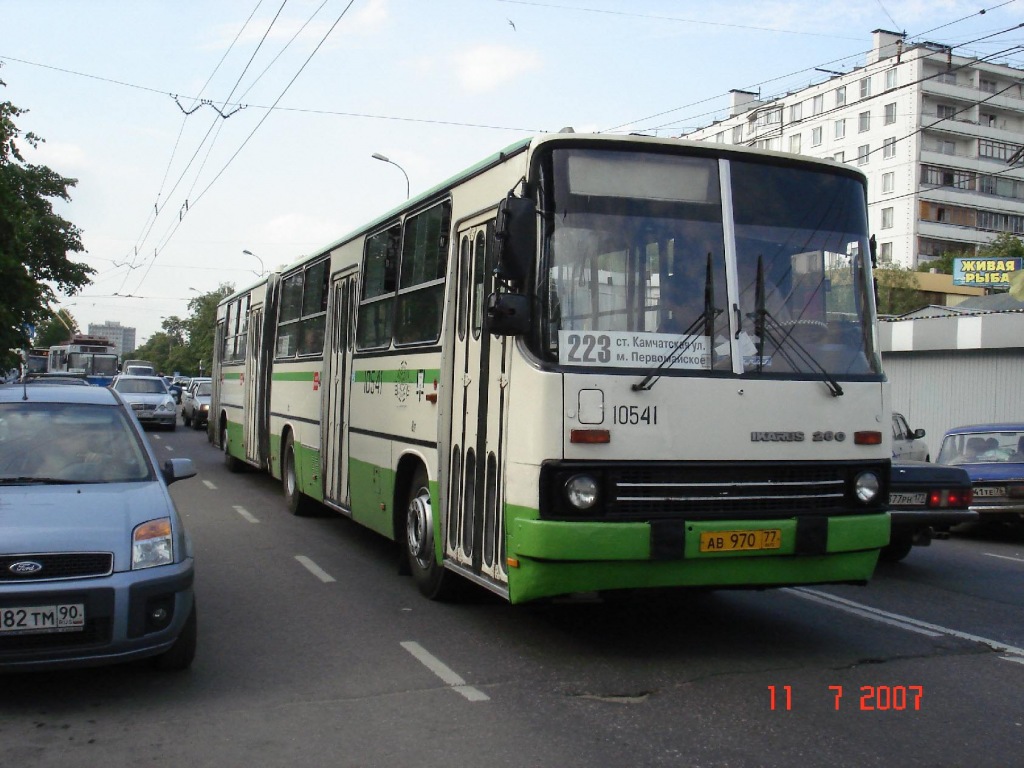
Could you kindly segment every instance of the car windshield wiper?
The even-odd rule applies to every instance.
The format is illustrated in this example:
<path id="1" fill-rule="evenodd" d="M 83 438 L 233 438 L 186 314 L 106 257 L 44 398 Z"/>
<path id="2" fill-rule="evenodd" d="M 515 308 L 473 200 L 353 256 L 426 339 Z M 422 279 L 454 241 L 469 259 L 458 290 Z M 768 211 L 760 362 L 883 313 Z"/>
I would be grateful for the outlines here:
<path id="1" fill-rule="evenodd" d="M 710 252 L 707 259 L 704 295 L 704 308 L 682 333 L 682 337 L 657 367 L 651 368 L 641 381 L 632 385 L 632 391 L 644 391 L 652 389 L 654 385 L 661 377 L 661 371 L 671 364 L 675 363 L 688 349 L 693 342 L 693 335 L 699 328 L 703 328 L 703 334 L 709 341 L 710 366 L 714 368 L 715 354 L 712 342 L 714 334 L 714 321 L 722 310 L 713 306 L 714 291 L 712 257 Z"/>
<path id="2" fill-rule="evenodd" d="M 0 485 L 34 485 L 38 484 L 49 485 L 72 484 L 82 484 L 90 481 L 71 480 L 60 478 L 32 476 L 17 476 L 13 477 L 0 477 Z"/>
<path id="3" fill-rule="evenodd" d="M 755 311 L 747 316 L 754 319 L 754 333 L 758 337 L 757 350 L 757 371 L 762 374 L 765 357 L 764 350 L 766 340 L 771 341 L 777 351 L 795 371 L 805 368 L 810 368 L 819 373 L 833 397 L 843 396 L 844 392 L 837 380 L 817 361 L 811 353 L 792 336 L 793 327 L 787 328 L 773 317 L 766 307 L 766 298 L 763 262 L 759 255 L 757 269 L 755 303 Z"/>

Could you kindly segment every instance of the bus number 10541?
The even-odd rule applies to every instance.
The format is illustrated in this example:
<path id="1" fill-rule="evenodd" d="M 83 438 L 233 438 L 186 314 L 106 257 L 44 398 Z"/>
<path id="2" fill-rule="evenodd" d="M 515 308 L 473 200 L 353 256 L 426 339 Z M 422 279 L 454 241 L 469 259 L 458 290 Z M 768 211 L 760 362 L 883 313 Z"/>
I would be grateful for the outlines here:
<path id="1" fill-rule="evenodd" d="M 620 405 L 612 407 L 613 417 L 613 423 L 617 425 L 657 425 L 657 406 L 649 406 L 645 407 Z"/>

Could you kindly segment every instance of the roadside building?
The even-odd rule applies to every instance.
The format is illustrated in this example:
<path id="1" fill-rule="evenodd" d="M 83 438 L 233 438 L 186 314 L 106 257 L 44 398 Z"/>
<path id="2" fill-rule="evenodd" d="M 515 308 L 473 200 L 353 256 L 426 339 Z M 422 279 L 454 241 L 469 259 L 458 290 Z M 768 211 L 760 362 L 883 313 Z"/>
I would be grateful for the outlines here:
<path id="1" fill-rule="evenodd" d="M 946 252 L 972 253 L 1002 232 L 1024 234 L 1024 70 L 994 61 L 965 55 L 957 48 L 930 42 L 909 44 L 897 33 L 876 29 L 864 65 L 803 89 L 768 100 L 745 91 L 732 91 L 729 117 L 690 133 L 683 138 L 743 145 L 813 156 L 853 164 L 866 173 L 869 181 L 869 224 L 877 239 L 880 261 L 914 268 Z"/>
<path id="2" fill-rule="evenodd" d="M 119 321 L 107 321 L 101 324 L 90 323 L 88 327 L 88 335 L 104 337 L 114 344 L 115 350 L 119 357 L 122 358 L 136 349 L 136 328 L 124 326 Z"/>

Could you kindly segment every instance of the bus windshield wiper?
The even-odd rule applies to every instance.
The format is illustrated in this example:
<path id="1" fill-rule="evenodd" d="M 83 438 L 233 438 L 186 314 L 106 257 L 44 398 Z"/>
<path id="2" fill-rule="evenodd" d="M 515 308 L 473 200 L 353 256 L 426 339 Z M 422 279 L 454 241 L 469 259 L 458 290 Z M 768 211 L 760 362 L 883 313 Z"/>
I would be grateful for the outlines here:
<path id="1" fill-rule="evenodd" d="M 0 485 L 52 485 L 75 484 L 82 484 L 82 481 L 48 477 L 30 476 L 16 476 L 14 477 L 0 477 Z"/>
<path id="2" fill-rule="evenodd" d="M 757 369 L 759 374 L 763 372 L 765 340 L 771 341 L 777 351 L 795 371 L 809 368 L 819 373 L 833 397 L 843 396 L 844 392 L 837 380 L 817 361 L 811 353 L 792 336 L 792 327 L 787 328 L 773 317 L 766 307 L 766 295 L 762 257 L 758 257 L 756 284 L 755 311 L 752 316 L 754 321 L 754 333 L 758 337 L 757 350 Z"/>
<path id="3" fill-rule="evenodd" d="M 708 338 L 710 348 L 711 368 L 715 363 L 713 343 L 714 325 L 715 318 L 723 311 L 713 306 L 714 290 L 712 260 L 712 256 L 709 252 L 707 261 L 704 297 L 704 308 L 682 333 L 682 337 L 657 367 L 651 368 L 641 381 L 632 385 L 632 391 L 646 391 L 651 389 L 661 376 L 661 371 L 668 366 L 675 363 L 687 350 L 693 342 L 694 334 L 699 328 L 703 328 L 703 335 Z"/>

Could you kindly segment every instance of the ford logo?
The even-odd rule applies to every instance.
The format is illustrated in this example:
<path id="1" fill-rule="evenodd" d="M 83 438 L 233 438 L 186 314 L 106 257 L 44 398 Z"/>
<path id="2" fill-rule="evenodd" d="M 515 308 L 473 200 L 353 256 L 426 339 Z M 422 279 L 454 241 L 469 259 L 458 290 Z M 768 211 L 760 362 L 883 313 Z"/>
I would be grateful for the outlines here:
<path id="1" fill-rule="evenodd" d="M 28 575 L 37 573 L 43 569 L 43 565 L 41 563 L 34 561 L 21 561 L 10 564 L 8 567 L 9 572 L 16 575 Z"/>

